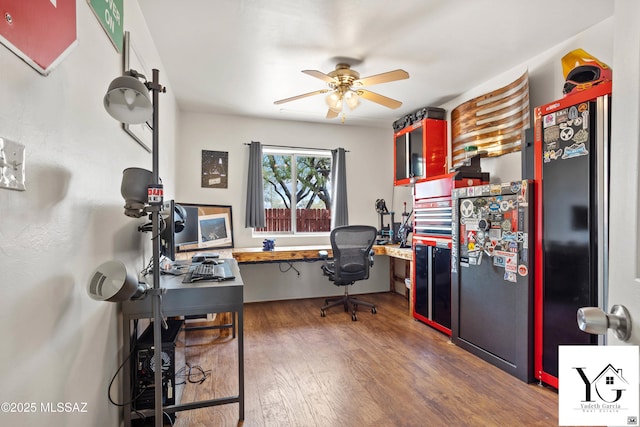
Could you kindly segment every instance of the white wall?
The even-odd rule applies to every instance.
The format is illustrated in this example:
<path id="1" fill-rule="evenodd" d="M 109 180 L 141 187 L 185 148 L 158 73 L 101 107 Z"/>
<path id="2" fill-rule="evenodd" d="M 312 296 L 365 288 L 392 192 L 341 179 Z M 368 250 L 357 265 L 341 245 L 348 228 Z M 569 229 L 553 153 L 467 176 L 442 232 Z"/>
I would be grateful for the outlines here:
<path id="1" fill-rule="evenodd" d="M 261 247 L 264 237 L 253 237 L 250 229 L 244 227 L 246 188 L 249 149 L 245 144 L 254 140 L 269 145 L 280 145 L 329 149 L 341 147 L 346 149 L 349 220 L 350 224 L 368 224 L 378 227 L 378 217 L 375 211 L 375 199 L 382 198 L 390 202 L 393 197 L 393 170 L 391 160 L 393 153 L 392 137 L 393 131 L 390 123 L 387 129 L 274 120 L 185 112 L 181 112 L 179 130 L 179 149 L 176 154 L 177 174 L 177 201 L 188 203 L 232 205 L 234 241 L 236 247 Z M 292 270 L 288 273 L 281 273 L 275 265 L 242 265 L 241 270 L 245 284 L 245 301 L 322 296 L 342 292 L 320 275 L 320 263 L 295 263 L 296 268 L 302 272 L 300 277 Z M 228 189 L 201 188 L 201 154 L 202 150 L 225 151 L 229 152 Z M 376 270 L 385 274 L 373 274 L 370 280 L 357 285 L 355 291 L 372 291 L 389 290 L 387 269 L 383 269 L 389 262 L 383 257 L 377 257 Z M 328 235 L 311 237 L 277 236 L 276 246 L 319 244 L 329 244 Z"/>
<path id="2" fill-rule="evenodd" d="M 349 217 L 350 224 L 366 224 L 377 225 L 377 218 L 374 206 L 377 198 L 391 199 L 393 190 L 391 157 L 393 152 L 391 123 L 387 129 L 323 124 L 183 112 L 180 116 L 179 137 L 179 150 L 176 157 L 178 172 L 177 201 L 192 203 L 231 205 L 233 210 L 234 239 L 237 247 L 262 246 L 263 237 L 252 237 L 251 229 L 244 228 L 246 188 L 249 150 L 246 144 L 256 140 L 267 145 L 279 145 L 328 149 L 342 147 L 349 151 L 346 156 Z M 201 150 L 227 151 L 229 155 L 228 189 L 201 188 Z M 318 243 L 318 237 L 278 237 L 275 244 L 282 246 Z M 328 236 L 324 236 L 323 243 L 328 245 Z"/>
<path id="3" fill-rule="evenodd" d="M 104 110 L 102 99 L 110 81 L 122 72 L 122 55 L 116 51 L 85 1 L 77 0 L 78 44 L 47 78 L 41 75 L 4 47 L 0 45 L 0 136 L 26 145 L 26 192 L 0 189 L 0 270 L 2 277 L 2 296 L 0 300 L 0 336 L 4 337 L 0 354 L 1 402 L 34 402 L 39 412 L 41 402 L 87 402 L 86 413 L 64 413 L 0 414 L 0 424 L 22 426 L 118 426 L 122 411 L 107 401 L 107 386 L 122 360 L 118 305 L 92 301 L 84 290 L 90 271 L 104 261 L 116 258 L 122 260 L 133 271 L 140 270 L 149 259 L 149 236 L 138 233 L 135 228 L 142 221 L 124 217 L 120 189 L 122 170 L 132 166 L 151 168 L 151 156 L 132 140 Z M 168 195 L 173 194 L 176 109 L 170 86 L 167 95 L 161 95 L 162 144 L 160 170 Z M 124 26 L 143 53 L 148 66 L 162 69 L 136 2 L 125 1 Z M 112 396 L 120 401 L 120 384 L 117 380 Z"/>
<path id="4" fill-rule="evenodd" d="M 613 58 L 613 24 L 614 18 L 610 17 L 598 24 L 515 67 L 459 96 L 443 105 L 447 112 L 449 120 L 451 111 L 461 104 L 476 97 L 504 86 L 523 74 L 528 69 L 529 79 L 531 125 L 533 125 L 533 111 L 535 107 L 546 104 L 563 97 L 562 90 L 565 81 L 562 71 L 561 58 L 567 53 L 576 48 L 581 48 L 611 66 Z M 483 172 L 490 172 L 491 183 L 507 182 L 521 179 L 521 160 L 520 151 L 497 157 L 480 159 Z M 449 132 L 449 148 L 451 145 L 451 132 Z M 613 74 L 615 80 L 615 68 Z"/>

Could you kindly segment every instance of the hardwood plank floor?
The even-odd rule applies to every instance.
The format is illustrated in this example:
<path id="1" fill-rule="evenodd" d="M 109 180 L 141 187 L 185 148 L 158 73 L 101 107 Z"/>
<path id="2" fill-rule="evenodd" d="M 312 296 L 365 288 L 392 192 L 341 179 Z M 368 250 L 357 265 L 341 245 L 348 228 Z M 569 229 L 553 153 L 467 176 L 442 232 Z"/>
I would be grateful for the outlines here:
<path id="1" fill-rule="evenodd" d="M 394 293 L 362 295 L 364 300 L 378 304 L 378 314 L 360 311 L 356 323 L 339 306 L 328 310 L 325 318 L 320 317 L 321 298 L 245 304 L 245 422 L 238 423 L 238 404 L 178 412 L 175 423 L 176 427 L 221 427 L 241 425 L 245 427 L 324 426 L 557 426 L 558 398 L 556 391 L 534 384 L 526 384 L 451 343 L 448 336 L 410 318 L 405 297 Z M 200 384 L 187 383 L 182 401 L 213 398 L 237 393 L 236 340 L 219 337 L 219 330 L 188 332 L 185 339 L 186 362 L 211 371 L 211 376 Z"/>

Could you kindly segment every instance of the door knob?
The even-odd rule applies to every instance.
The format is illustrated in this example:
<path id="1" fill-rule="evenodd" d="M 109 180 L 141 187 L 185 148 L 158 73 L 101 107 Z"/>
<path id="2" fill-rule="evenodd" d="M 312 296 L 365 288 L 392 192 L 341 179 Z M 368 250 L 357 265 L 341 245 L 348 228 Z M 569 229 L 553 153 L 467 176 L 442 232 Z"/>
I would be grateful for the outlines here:
<path id="1" fill-rule="evenodd" d="M 606 334 L 607 329 L 612 329 L 620 340 L 627 342 L 631 335 L 631 318 L 627 309 L 621 305 L 613 305 L 609 314 L 607 314 L 601 309 L 597 307 L 583 307 L 578 309 L 577 314 L 577 319 L 578 327 L 583 331 L 592 334 Z"/>

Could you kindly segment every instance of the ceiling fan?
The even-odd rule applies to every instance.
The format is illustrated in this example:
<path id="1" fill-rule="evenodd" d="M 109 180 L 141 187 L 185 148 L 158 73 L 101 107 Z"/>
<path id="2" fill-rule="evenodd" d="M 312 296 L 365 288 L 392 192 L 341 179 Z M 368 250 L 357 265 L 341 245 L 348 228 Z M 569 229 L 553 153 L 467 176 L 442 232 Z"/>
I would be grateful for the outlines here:
<path id="1" fill-rule="evenodd" d="M 343 104 L 347 104 L 350 110 L 354 110 L 360 103 L 360 97 L 389 108 L 398 109 L 403 103 L 394 99 L 360 88 L 367 86 L 400 80 L 409 78 L 409 74 L 401 69 L 361 78 L 358 72 L 352 69 L 349 64 L 340 62 L 336 65 L 335 70 L 326 74 L 316 70 L 302 70 L 303 73 L 322 80 L 328 83 L 329 88 L 315 91 L 275 101 L 274 104 L 278 105 L 311 96 L 328 93 L 326 100 L 329 107 L 326 117 L 328 119 L 336 118 L 342 110 Z"/>

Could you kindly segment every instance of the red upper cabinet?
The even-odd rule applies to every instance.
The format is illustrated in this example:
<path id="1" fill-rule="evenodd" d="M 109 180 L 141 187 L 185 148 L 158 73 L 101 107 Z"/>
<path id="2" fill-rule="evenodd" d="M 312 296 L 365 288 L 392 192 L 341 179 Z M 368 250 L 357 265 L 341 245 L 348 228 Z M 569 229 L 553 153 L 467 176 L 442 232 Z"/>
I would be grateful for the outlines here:
<path id="1" fill-rule="evenodd" d="M 425 118 L 399 131 L 394 134 L 394 185 L 409 185 L 412 177 L 417 181 L 447 173 L 447 120 Z"/>

